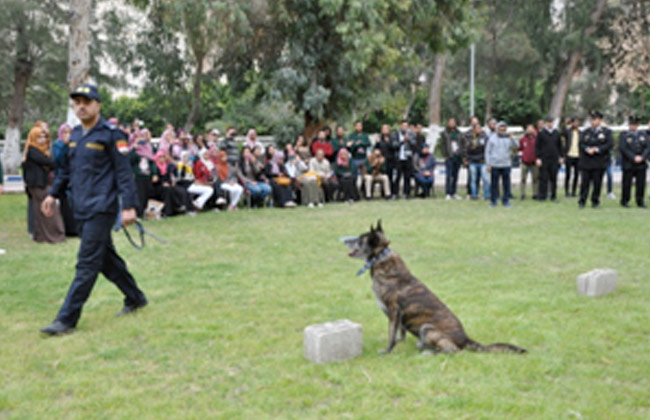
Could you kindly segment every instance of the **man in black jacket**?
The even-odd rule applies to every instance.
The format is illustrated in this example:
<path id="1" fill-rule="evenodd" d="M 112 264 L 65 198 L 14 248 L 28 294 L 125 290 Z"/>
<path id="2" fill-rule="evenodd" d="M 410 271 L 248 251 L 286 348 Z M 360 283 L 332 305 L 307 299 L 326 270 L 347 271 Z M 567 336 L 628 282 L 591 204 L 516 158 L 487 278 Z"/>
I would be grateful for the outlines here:
<path id="1" fill-rule="evenodd" d="M 599 207 L 601 187 L 604 173 L 607 168 L 610 157 L 610 152 L 614 144 L 611 130 L 602 126 L 602 114 L 598 111 L 591 112 L 591 126 L 582 132 L 579 145 L 580 151 L 579 167 L 581 171 L 581 183 L 579 203 L 579 208 L 584 208 L 589 192 L 590 186 L 593 185 L 593 189 L 591 197 L 592 205 L 595 209 Z"/>
<path id="2" fill-rule="evenodd" d="M 628 207 L 631 194 L 631 189 L 633 178 L 635 181 L 635 194 L 636 202 L 638 207 L 645 208 L 644 199 L 646 179 L 646 171 L 647 165 L 646 161 L 650 155 L 650 139 L 647 132 L 638 131 L 639 119 L 634 116 L 630 116 L 629 121 L 629 130 L 621 133 L 619 137 L 619 148 L 622 158 L 623 180 L 621 206 Z"/>
<path id="3" fill-rule="evenodd" d="M 556 185 L 558 168 L 562 160 L 563 152 L 561 140 L 561 136 L 558 130 L 553 127 L 554 119 L 549 116 L 546 119 L 544 128 L 538 133 L 535 145 L 536 164 L 540 169 L 540 175 L 538 200 L 545 201 L 549 196 L 552 201 L 556 201 Z"/>
<path id="4" fill-rule="evenodd" d="M 395 153 L 395 145 L 392 140 L 390 133 L 390 126 L 387 124 L 383 124 L 381 128 L 380 136 L 376 143 L 374 148 L 381 150 L 382 156 L 384 156 L 386 163 L 386 172 L 389 178 L 391 189 L 391 193 L 390 198 L 395 199 L 397 195 L 398 191 L 397 163 Z"/>
<path id="5" fill-rule="evenodd" d="M 398 195 L 398 187 L 401 178 L 403 181 L 403 192 L 406 199 L 410 197 L 411 178 L 413 173 L 413 159 L 416 154 L 416 141 L 414 133 L 408 130 L 408 121 L 403 120 L 399 130 L 393 133 L 391 142 L 395 151 L 395 156 L 397 164 L 398 174 L 395 183 L 396 187 L 392 194 Z"/>

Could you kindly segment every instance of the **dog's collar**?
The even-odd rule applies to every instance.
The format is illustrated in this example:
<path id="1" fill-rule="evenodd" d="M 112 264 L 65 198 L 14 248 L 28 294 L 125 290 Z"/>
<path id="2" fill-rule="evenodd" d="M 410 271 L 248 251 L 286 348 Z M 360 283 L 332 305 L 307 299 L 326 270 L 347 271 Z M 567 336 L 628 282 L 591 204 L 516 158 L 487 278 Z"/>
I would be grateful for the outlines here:
<path id="1" fill-rule="evenodd" d="M 370 269 L 379 262 L 388 256 L 392 251 L 389 247 L 387 247 L 377 256 L 368 261 L 357 273 L 357 277 L 363 275 L 366 271 Z"/>

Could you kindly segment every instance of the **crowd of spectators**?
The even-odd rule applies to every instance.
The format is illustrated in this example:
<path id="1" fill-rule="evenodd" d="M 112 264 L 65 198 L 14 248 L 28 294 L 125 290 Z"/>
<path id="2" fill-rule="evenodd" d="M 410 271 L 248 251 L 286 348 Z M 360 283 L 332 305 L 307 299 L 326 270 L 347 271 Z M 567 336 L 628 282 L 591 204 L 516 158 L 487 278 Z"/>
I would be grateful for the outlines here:
<path id="1" fill-rule="evenodd" d="M 384 124 L 375 142 L 364 132 L 362 122 L 357 121 L 349 135 L 343 126 L 337 126 L 334 132 L 326 126 L 311 140 L 302 135 L 278 149 L 275 145 L 264 145 L 253 128 L 249 129 L 242 144 L 238 143 L 236 128 L 228 128 L 223 136 L 216 129 L 194 135 L 168 124 L 155 145 L 152 141 L 152 133 L 137 120 L 129 125 L 120 125 L 116 119 L 110 119 L 128 135 L 129 156 L 138 194 L 138 214 L 142 217 L 152 199 L 162 204 L 162 216 L 167 217 L 211 209 L 234 211 L 243 206 L 254 208 L 266 206 L 292 208 L 298 206 L 319 207 L 328 202 L 351 202 L 378 198 L 392 199 L 434 196 L 436 160 L 421 128 L 403 120 L 395 130 Z M 611 143 L 599 130 L 611 137 L 611 132 L 600 126 L 601 115 L 592 115 L 590 128 L 583 129 L 579 118 L 567 119 L 560 128 L 550 119 L 526 126 L 523 136 L 517 140 L 509 133 L 506 123 L 490 119 L 484 127 L 475 116 L 471 119 L 469 130 L 461 132 L 454 118 L 449 119 L 437 143 L 444 162 L 445 172 L 444 198 L 448 200 L 461 199 L 458 189 L 460 170 L 467 169 L 467 199 L 476 200 L 483 198 L 494 206 L 500 201 L 509 208 L 512 198 L 510 172 L 514 157 L 521 167 L 520 199 L 525 199 L 530 174 L 532 197 L 538 200 L 557 200 L 557 174 L 561 164 L 565 166 L 565 197 L 576 197 L 581 158 L 597 150 L 598 162 L 606 162 L 601 174 L 599 164 L 586 172 L 581 168 L 581 208 L 593 182 L 592 204 L 597 207 L 603 173 L 608 175 L 608 196 L 613 197 L 611 175 Z M 30 131 L 23 157 L 24 178 L 29 199 L 29 230 L 36 241 L 58 242 L 75 233 L 71 197 L 61 201 L 61 217 L 45 220 L 31 209 L 38 209 L 54 173 L 66 157 L 71 128 L 64 123 L 57 131 L 58 139 L 52 144 L 47 124 L 39 120 Z M 637 204 L 644 208 L 645 161 L 650 153 L 647 132 L 639 137 L 631 119 L 630 131 L 621 134 L 622 152 L 632 159 L 635 172 L 624 178 L 624 198 L 621 204 L 627 206 L 632 175 L 637 179 Z M 599 147 L 584 146 L 590 137 L 604 139 Z M 637 152 L 626 152 L 633 138 L 641 142 Z"/>

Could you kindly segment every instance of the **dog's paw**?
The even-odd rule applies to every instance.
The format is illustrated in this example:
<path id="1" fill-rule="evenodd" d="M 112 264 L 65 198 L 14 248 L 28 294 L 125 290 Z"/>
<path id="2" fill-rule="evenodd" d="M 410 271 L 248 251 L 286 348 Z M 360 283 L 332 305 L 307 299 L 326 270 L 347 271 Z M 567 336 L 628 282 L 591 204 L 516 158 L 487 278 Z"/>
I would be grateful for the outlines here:
<path id="1" fill-rule="evenodd" d="M 378 349 L 378 354 L 381 355 L 386 355 L 390 353 L 391 351 L 392 350 L 384 349 L 380 349 L 379 351 Z"/>

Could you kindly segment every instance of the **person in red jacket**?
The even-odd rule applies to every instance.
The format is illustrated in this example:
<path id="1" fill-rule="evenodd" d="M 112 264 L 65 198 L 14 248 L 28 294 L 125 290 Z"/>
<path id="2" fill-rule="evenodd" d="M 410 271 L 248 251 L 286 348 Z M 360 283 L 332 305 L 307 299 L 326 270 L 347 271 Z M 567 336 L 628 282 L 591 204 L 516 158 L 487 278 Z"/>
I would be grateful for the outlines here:
<path id="1" fill-rule="evenodd" d="M 331 144 L 327 139 L 327 134 L 325 130 L 319 130 L 317 139 L 312 143 L 311 148 L 312 155 L 316 156 L 318 150 L 323 150 L 325 157 L 329 160 L 333 156 L 334 152 L 333 148 Z"/>
<path id="2" fill-rule="evenodd" d="M 521 158 L 521 181 L 520 185 L 521 193 L 521 200 L 525 199 L 526 195 L 526 183 L 528 176 L 529 171 L 532 177 L 533 199 L 537 199 L 538 189 L 538 183 L 539 169 L 536 163 L 535 145 L 537 133 L 535 127 L 530 123 L 526 128 L 525 134 L 519 141 L 519 146 L 518 150 Z"/>

